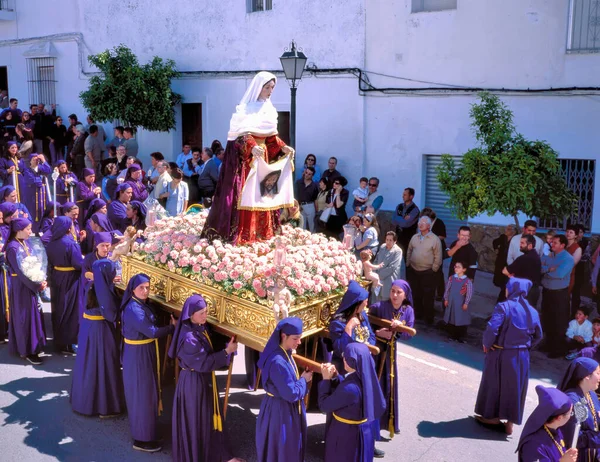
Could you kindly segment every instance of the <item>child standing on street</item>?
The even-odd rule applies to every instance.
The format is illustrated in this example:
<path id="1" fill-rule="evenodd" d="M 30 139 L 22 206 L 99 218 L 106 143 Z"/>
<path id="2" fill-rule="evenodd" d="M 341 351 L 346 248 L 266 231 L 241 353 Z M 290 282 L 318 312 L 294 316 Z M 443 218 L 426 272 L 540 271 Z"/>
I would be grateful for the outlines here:
<path id="1" fill-rule="evenodd" d="M 471 321 L 471 316 L 468 310 L 468 306 L 471 300 L 473 292 L 473 285 L 471 280 L 466 276 L 467 266 L 465 262 L 461 261 L 456 261 L 454 267 L 455 274 L 449 278 L 444 295 L 444 307 L 445 305 L 444 320 L 446 323 L 450 339 L 463 343 L 467 343 L 465 339 L 468 327 Z"/>
<path id="2" fill-rule="evenodd" d="M 576 312 L 575 317 L 576 318 L 570 321 L 566 334 L 567 339 L 566 339 L 569 350 L 569 354 L 567 354 L 566 359 L 570 360 L 575 359 L 578 355 L 579 350 L 591 345 L 593 335 L 593 328 L 592 324 L 588 319 L 590 308 L 586 306 L 582 306 Z"/>
<path id="3" fill-rule="evenodd" d="M 554 237 L 557 234 L 555 230 L 551 229 L 547 232 L 545 237 L 546 241 L 543 246 L 543 255 L 548 256 L 552 252 L 551 249 L 551 245 Z"/>

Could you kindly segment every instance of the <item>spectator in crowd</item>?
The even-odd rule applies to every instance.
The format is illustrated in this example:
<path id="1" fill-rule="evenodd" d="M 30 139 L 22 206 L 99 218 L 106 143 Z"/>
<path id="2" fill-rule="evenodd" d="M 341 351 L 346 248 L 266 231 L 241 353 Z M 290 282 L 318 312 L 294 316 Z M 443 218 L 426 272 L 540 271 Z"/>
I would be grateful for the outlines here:
<path id="1" fill-rule="evenodd" d="M 123 133 L 125 140 L 124 145 L 126 149 L 127 156 L 132 156 L 136 157 L 138 154 L 139 148 L 137 140 L 134 138 L 133 129 L 130 127 L 125 127 Z"/>
<path id="2" fill-rule="evenodd" d="M 577 241 L 581 249 L 581 258 L 575 265 L 573 287 L 571 293 L 571 313 L 575 312 L 581 304 L 581 292 L 583 285 L 585 282 L 585 270 L 588 265 L 588 263 L 591 259 L 591 247 L 588 239 L 584 237 L 585 229 L 582 224 L 575 225 L 577 232 Z"/>
<path id="3" fill-rule="evenodd" d="M 372 302 L 381 301 L 385 300 L 389 296 L 393 281 L 395 281 L 400 278 L 400 274 L 402 261 L 402 251 L 397 244 L 397 237 L 395 231 L 388 231 L 385 236 L 385 245 L 380 248 L 373 264 L 377 265 L 382 264 L 382 267 L 375 271 L 379 276 L 382 287 L 379 294 L 372 294 Z"/>
<path id="4" fill-rule="evenodd" d="M 184 144 L 182 148 L 182 152 L 177 156 L 176 161 L 178 168 L 182 170 L 182 172 L 187 162 L 192 156 L 191 149 L 191 145 L 187 143 L 185 144 Z"/>
<path id="5" fill-rule="evenodd" d="M 107 164 L 104 170 L 104 176 L 102 180 L 102 187 L 101 185 L 102 195 L 103 199 L 108 203 L 110 203 L 114 194 L 117 184 L 117 164 L 113 162 Z"/>
<path id="6" fill-rule="evenodd" d="M 199 201 L 200 194 L 198 186 L 198 177 L 197 168 L 201 162 L 201 148 L 195 146 L 192 150 L 192 155 L 185 163 L 183 170 L 184 179 L 188 185 L 189 189 L 190 199 L 189 198 L 190 205 L 197 204 Z"/>
<path id="7" fill-rule="evenodd" d="M 15 132 L 21 144 L 18 151 L 20 155 L 23 159 L 28 159 L 29 155 L 33 153 L 35 149 L 33 137 L 33 132 L 29 129 L 28 129 L 22 124 L 20 123 L 15 126 Z"/>
<path id="8" fill-rule="evenodd" d="M 223 148 L 221 148 L 215 152 L 214 153 L 214 159 L 218 165 L 219 171 L 220 173 L 222 162 L 223 164 L 225 153 L 225 149 Z"/>
<path id="9" fill-rule="evenodd" d="M 83 125 L 78 125 L 74 128 L 75 132 L 75 137 L 73 140 L 73 144 L 70 157 L 71 157 L 73 168 L 72 170 L 77 177 L 80 177 L 85 166 L 85 158 L 86 156 L 85 143 L 87 135 L 86 134 Z"/>
<path id="10" fill-rule="evenodd" d="M 321 177 L 324 178 L 329 188 L 333 186 L 334 181 L 342 176 L 340 172 L 336 169 L 338 161 L 336 157 L 330 157 L 328 161 L 328 169 L 323 172 Z"/>
<path id="11" fill-rule="evenodd" d="M 368 181 L 369 181 L 367 177 L 361 177 L 359 181 L 359 187 L 355 188 L 352 193 L 353 199 L 353 203 L 352 207 L 355 212 L 360 212 L 367 200 L 369 192 L 368 189 Z"/>
<path id="12" fill-rule="evenodd" d="M 436 282 L 436 273 L 439 269 L 442 263 L 442 254 L 441 243 L 438 237 L 431 232 L 431 218 L 423 216 L 419 219 L 418 224 L 419 233 L 413 236 L 408 245 L 406 260 L 407 273 L 410 285 L 413 290 L 415 305 L 415 312 L 418 319 L 424 319 L 428 325 L 432 325 L 434 320 L 434 294 Z"/>
<path id="13" fill-rule="evenodd" d="M 0 118 L 4 118 L 8 112 L 10 113 L 14 124 L 20 123 L 22 114 L 22 110 L 18 108 L 18 100 L 15 98 L 10 98 L 9 103 L 9 107 L 3 110 L 0 114 Z"/>
<path id="14" fill-rule="evenodd" d="M 458 239 L 452 243 L 448 251 L 448 255 L 452 258 L 449 267 L 448 278 L 455 274 L 454 265 L 458 260 L 464 262 L 467 266 L 466 274 L 469 279 L 474 280 L 477 264 L 478 253 L 470 242 L 471 232 L 469 226 L 460 226 L 458 233 Z"/>
<path id="15" fill-rule="evenodd" d="M 531 281 L 511 277 L 507 283 L 506 290 L 507 301 L 497 304 L 483 335 L 483 350 L 485 354 L 485 361 L 475 407 L 476 420 L 484 425 L 499 429 L 508 435 L 512 434 L 514 424 L 521 425 L 527 392 L 530 362 L 530 350 L 543 338 L 538 312 L 524 299 L 531 286 Z M 564 337 L 564 331 L 558 335 Z"/>
<path id="16" fill-rule="evenodd" d="M 493 240 L 492 245 L 493 249 L 496 254 L 495 267 L 494 271 L 493 284 L 500 289 L 499 294 L 497 298 L 497 302 L 505 300 L 505 287 L 508 277 L 503 272 L 503 271 L 507 265 L 507 256 L 510 242 L 512 238 L 516 233 L 515 225 L 510 224 L 505 227 L 505 231 L 497 238 Z"/>
<path id="17" fill-rule="evenodd" d="M 100 165 L 102 158 L 102 148 L 104 145 L 100 137 L 99 131 L 97 125 L 91 125 L 89 128 L 89 135 L 85 140 L 84 146 L 85 154 L 85 167 L 89 169 L 93 169 L 97 177 L 101 179 Z"/>
<path id="18" fill-rule="evenodd" d="M 600 252 L 600 247 L 599 245 L 595 253 L 596 259 L 592 259 L 594 264 L 591 276 L 592 293 L 594 296 L 596 302 L 596 306 L 600 308 L 600 295 L 598 289 L 600 285 L 600 258 L 597 257 Z"/>
<path id="19" fill-rule="evenodd" d="M 535 234 L 537 230 L 537 223 L 533 220 L 527 220 L 524 224 L 524 228 L 523 235 L 528 234 L 533 235 L 536 242 L 535 248 L 539 255 L 541 256 L 543 252 L 543 241 L 538 237 Z M 520 240 L 515 236 L 510 240 L 509 250 L 507 256 L 507 264 L 511 264 L 517 257 L 521 255 L 519 250 L 520 246 Z"/>
<path id="20" fill-rule="evenodd" d="M 321 179 L 322 173 L 320 168 L 317 164 L 316 157 L 314 154 L 308 154 L 305 159 L 305 161 L 302 169 L 298 169 L 299 173 L 298 181 L 302 179 L 304 170 L 307 167 L 312 167 L 314 170 L 313 181 L 317 182 Z"/>
<path id="21" fill-rule="evenodd" d="M 210 148 L 204 147 L 201 152 L 201 159 L 202 163 L 195 168 L 198 175 L 197 183 L 198 181 L 199 200 L 203 203 L 205 207 L 210 207 L 212 203 L 212 198 L 215 192 L 215 191 L 219 176 L 219 170 L 217 165 L 213 158 L 214 157 L 213 152 Z"/>
<path id="22" fill-rule="evenodd" d="M 152 192 L 153 197 L 158 200 L 161 200 L 163 194 L 167 191 L 168 185 L 172 182 L 172 178 L 168 171 L 168 163 L 164 160 L 162 160 L 157 163 L 156 169 L 159 174 L 153 191 Z M 162 206 L 166 205 L 166 201 L 161 201 Z"/>
<path id="23" fill-rule="evenodd" d="M 217 139 L 215 139 L 211 144 L 210 148 L 214 155 L 217 151 L 223 148 L 222 143 Z"/>
<path id="24" fill-rule="evenodd" d="M 463 339 L 466 337 L 468 328 L 471 322 L 471 315 L 468 308 L 473 294 L 473 287 L 472 280 L 467 276 L 468 266 L 466 262 L 460 260 L 456 260 L 453 266 L 454 274 L 449 277 L 444 296 L 444 318 L 450 339 L 463 343 L 467 342 Z"/>
<path id="25" fill-rule="evenodd" d="M 42 152 L 41 140 L 35 139 L 35 131 L 36 121 L 32 119 L 31 113 L 24 110 L 22 115 L 21 122 L 27 129 L 31 130 L 34 134 L 34 144 L 36 152 Z M 39 147 L 37 146 L 39 141 Z"/>
<path id="26" fill-rule="evenodd" d="M 98 130 L 98 137 L 100 141 L 103 148 L 102 151 L 105 151 L 104 147 L 105 147 L 107 139 L 107 136 L 103 126 L 101 124 L 97 124 L 93 118 L 88 114 L 87 117 L 86 117 L 88 132 L 92 125 L 96 125 Z"/>
<path id="27" fill-rule="evenodd" d="M 332 208 L 331 214 L 326 224 L 327 234 L 331 237 L 338 239 L 342 232 L 343 226 L 347 221 L 346 205 L 349 197 L 349 191 L 345 187 L 347 183 L 346 177 L 340 176 L 333 181 L 333 186 L 328 194 L 327 201 L 328 207 Z"/>
<path id="28" fill-rule="evenodd" d="M 15 141 L 16 137 L 16 133 L 15 131 L 17 123 L 15 118 L 13 117 L 12 112 L 8 111 L 0 119 L 0 126 L 2 130 L 5 142 Z"/>
<path id="29" fill-rule="evenodd" d="M 314 166 L 305 166 L 302 178 L 295 182 L 295 197 L 300 205 L 300 211 L 304 220 L 304 227 L 308 229 L 312 232 L 315 232 L 315 219 L 317 211 L 317 206 L 316 202 L 319 192 L 319 185 L 313 180 L 315 172 Z"/>
<path id="30" fill-rule="evenodd" d="M 128 158 L 126 149 L 127 148 L 123 145 L 117 147 L 116 152 L 116 156 L 118 171 L 120 172 L 126 170 L 127 166 Z"/>
<path id="31" fill-rule="evenodd" d="M 581 307 L 576 311 L 575 316 L 569 323 L 566 333 L 566 344 L 569 351 L 565 359 L 571 360 L 576 358 L 580 350 L 587 346 L 591 346 L 593 337 L 593 328 L 592 324 L 588 319 L 590 311 L 589 307 Z"/>
<path id="32" fill-rule="evenodd" d="M 45 112 L 44 105 L 40 103 L 41 109 L 40 111 L 37 105 L 30 105 L 32 125 L 27 127 L 33 130 L 35 149 L 37 153 L 44 153 L 44 145 L 48 146 L 48 141 L 46 138 L 48 135 L 52 120 L 52 117 Z M 26 115 L 24 111 L 23 116 Z"/>
<path id="33" fill-rule="evenodd" d="M 565 351 L 564 334 L 567 328 L 570 317 L 568 288 L 570 280 L 570 274 L 574 266 L 574 258 L 566 251 L 567 239 L 564 235 L 558 235 L 553 238 L 552 249 L 553 256 L 542 256 L 542 299 L 541 318 L 546 340 L 545 345 L 549 357 L 554 358 L 562 356 Z"/>
<path id="34" fill-rule="evenodd" d="M 298 201 L 294 199 L 294 205 L 290 207 L 284 207 L 280 214 L 279 221 L 281 225 L 288 224 L 295 228 L 299 228 L 304 229 L 304 219 L 300 212 L 300 207 Z"/>
<path id="35" fill-rule="evenodd" d="M 119 182 L 124 181 L 127 175 L 129 167 L 130 167 L 135 164 L 142 168 L 141 161 L 139 161 L 136 157 L 130 156 L 126 158 L 126 165 L 124 169 L 119 172 L 118 176 L 118 180 Z"/>
<path id="36" fill-rule="evenodd" d="M 582 250 L 577 239 L 578 237 L 578 230 L 577 225 L 567 225 L 565 235 L 567 239 L 567 245 L 566 249 L 573 258 L 575 267 L 574 265 L 570 275 L 569 290 L 569 295 L 571 295 L 574 289 L 575 284 L 575 280 L 576 266 L 580 262 L 582 254 Z M 574 317 L 575 314 L 573 305 L 571 302 L 571 317 Z"/>
<path id="37" fill-rule="evenodd" d="M 432 221 L 432 226 L 431 230 L 440 240 L 442 248 L 442 260 L 448 258 L 447 248 L 445 238 L 446 240 L 447 234 L 445 223 L 437 215 L 435 211 L 428 207 L 426 207 L 420 211 L 420 216 L 428 216 Z M 436 298 L 438 301 L 442 301 L 445 290 L 445 279 L 443 273 L 443 263 L 437 273 L 436 292 Z"/>
<path id="38" fill-rule="evenodd" d="M 117 148 L 111 145 L 108 149 L 108 156 L 104 159 L 101 160 L 100 164 L 100 168 L 104 176 L 106 168 L 106 166 L 110 163 L 114 163 L 116 166 L 117 162 L 117 157 L 116 153 Z"/>
<path id="39" fill-rule="evenodd" d="M 545 241 L 543 245 L 543 249 L 542 254 L 548 256 L 551 252 L 551 248 L 553 239 L 557 234 L 556 230 L 551 229 L 549 230 L 548 230 L 545 236 Z"/>
<path id="40" fill-rule="evenodd" d="M 124 137 L 124 127 L 120 126 L 116 126 L 113 131 L 114 135 L 112 140 L 107 144 L 108 149 L 112 146 L 116 148 L 120 146 L 124 146 L 125 141 L 126 141 Z"/>
<path id="41" fill-rule="evenodd" d="M 364 205 L 364 212 L 377 214 L 383 203 L 384 197 L 378 192 L 379 180 L 377 177 L 371 177 L 368 182 L 368 186 L 369 192 L 367 199 Z"/>
<path id="42" fill-rule="evenodd" d="M 63 119 L 59 116 L 50 127 L 46 138 L 48 142 L 52 165 L 54 165 L 60 160 L 64 160 L 64 149 L 67 144 L 67 130 L 63 123 Z"/>
<path id="43" fill-rule="evenodd" d="M 376 257 L 379 249 L 379 228 L 375 214 L 365 213 L 362 218 L 361 235 L 355 245 L 357 258 L 359 258 L 360 252 L 364 250 L 370 250 L 374 258 Z"/>
<path id="44" fill-rule="evenodd" d="M 529 303 L 536 309 L 539 298 L 541 278 L 541 261 L 540 257 L 535 249 L 535 240 L 533 236 L 529 235 L 523 235 L 520 239 L 520 252 L 523 254 L 517 258 L 513 263 L 503 268 L 503 275 L 508 278 L 513 277 L 530 280 L 532 282 L 532 286 L 526 297 Z M 504 301 L 504 297 L 499 301 Z"/>
<path id="45" fill-rule="evenodd" d="M 8 94 L 7 90 L 1 90 L 0 93 L 0 107 L 1 109 L 5 109 L 9 107 L 9 101 Z"/>
<path id="46" fill-rule="evenodd" d="M 403 192 L 403 202 L 398 205 L 392 218 L 392 222 L 396 227 L 396 231 L 398 238 L 399 246 L 402 248 L 403 252 L 407 251 L 409 243 L 417 230 L 417 224 L 420 212 L 418 207 L 413 201 L 415 193 L 414 188 L 405 188 Z M 408 265 L 408 260 L 406 262 Z"/>
<path id="47" fill-rule="evenodd" d="M 317 197 L 315 203 L 316 211 L 315 220 L 315 230 L 318 232 L 325 232 L 325 228 L 323 223 L 319 219 L 322 213 L 327 207 L 327 199 L 329 191 L 327 183 L 325 179 L 321 178 L 318 183 L 318 192 Z"/>
<path id="48" fill-rule="evenodd" d="M 176 216 L 181 214 L 187 210 L 189 198 L 189 191 L 187 183 L 182 181 L 183 177 L 181 170 L 177 169 L 171 171 L 172 180 L 161 197 L 166 199 L 166 211 L 172 216 Z"/>
<path id="49" fill-rule="evenodd" d="M 164 155 L 159 152 L 154 152 L 150 154 L 151 162 L 151 166 L 148 170 L 146 176 L 149 184 L 155 185 L 158 180 L 159 174 L 157 167 L 158 163 L 164 160 Z"/>

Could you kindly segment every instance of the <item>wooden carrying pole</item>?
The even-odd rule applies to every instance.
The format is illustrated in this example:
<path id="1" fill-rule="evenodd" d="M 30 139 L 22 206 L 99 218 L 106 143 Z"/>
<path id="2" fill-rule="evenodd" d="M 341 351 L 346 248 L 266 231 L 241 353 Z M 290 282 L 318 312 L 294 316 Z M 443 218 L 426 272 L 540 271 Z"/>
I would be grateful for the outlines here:
<path id="1" fill-rule="evenodd" d="M 363 344 L 368 347 L 369 351 L 372 355 L 379 355 L 380 351 L 379 347 L 369 344 Z M 318 334 L 326 338 L 330 338 L 330 331 L 326 328 Z"/>
<path id="2" fill-rule="evenodd" d="M 405 325 L 400 325 L 393 328 L 391 326 L 392 321 L 374 316 L 369 314 L 369 321 L 373 324 L 382 327 L 390 329 L 393 333 L 405 333 L 411 336 L 415 336 L 417 333 L 416 329 L 409 327 Z"/>
<path id="3" fill-rule="evenodd" d="M 232 354 L 230 360 L 228 370 L 228 374 L 226 383 L 226 387 L 224 399 L 223 410 L 223 420 L 226 420 L 227 410 L 228 405 L 232 374 L 234 359 L 236 354 Z M 237 341 L 237 336 L 233 336 L 233 341 Z"/>

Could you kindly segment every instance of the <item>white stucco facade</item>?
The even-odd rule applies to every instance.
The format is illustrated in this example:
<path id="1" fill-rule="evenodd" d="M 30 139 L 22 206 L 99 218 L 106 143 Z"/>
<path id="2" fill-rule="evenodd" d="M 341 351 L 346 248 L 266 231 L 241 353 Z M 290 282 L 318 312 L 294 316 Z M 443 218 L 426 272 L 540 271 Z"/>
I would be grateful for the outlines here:
<path id="1" fill-rule="evenodd" d="M 507 0 L 500 2 L 459 0 L 457 10 L 411 13 L 411 0 L 339 0 L 333 3 L 314 0 L 273 0 L 273 11 L 247 13 L 244 0 L 94 0 L 30 0 L 17 3 L 15 21 L 0 21 L 0 66 L 8 66 L 9 95 L 28 102 L 25 52 L 36 40 L 51 40 L 56 50 L 56 88 L 60 115 L 85 114 L 77 94 L 86 88 L 89 75 L 88 55 L 124 43 L 145 63 L 155 55 L 175 60 L 180 72 L 216 72 L 202 75 L 186 74 L 172 84 L 175 90 L 183 95 L 185 103 L 202 103 L 202 136 L 205 145 L 214 139 L 225 140 L 230 116 L 252 75 L 230 75 L 226 71 L 280 70 L 279 56 L 293 38 L 309 57 L 309 65 L 321 69 L 359 68 L 366 72 L 371 86 L 381 88 L 461 87 L 523 89 L 599 86 L 600 54 L 567 54 L 569 0 Z M 358 77 L 349 73 L 306 73 L 298 90 L 296 149 L 301 162 L 309 151 L 315 154 L 322 169 L 331 154 L 339 158 L 339 170 L 348 177 L 352 189 L 361 175 L 380 177 L 385 209 L 395 209 L 404 187 L 411 186 L 417 191 L 416 202 L 424 207 L 423 155 L 430 154 L 462 154 L 475 145 L 468 114 L 477 93 L 437 91 L 403 93 L 359 92 Z M 546 140 L 565 158 L 599 159 L 600 134 L 596 127 L 599 119 L 600 92 L 565 93 L 501 93 L 501 97 L 514 112 L 517 129 L 527 137 Z M 167 133 L 138 133 L 142 160 L 156 149 L 173 158 L 181 148 L 181 110 L 177 109 L 177 129 Z M 289 110 L 289 89 L 282 77 L 272 99 L 280 111 Z M 593 232 L 600 232 L 600 200 L 594 206 Z M 505 217 L 477 217 L 476 222 L 506 223 Z M 596 177 L 595 198 L 600 198 L 600 176 Z"/>

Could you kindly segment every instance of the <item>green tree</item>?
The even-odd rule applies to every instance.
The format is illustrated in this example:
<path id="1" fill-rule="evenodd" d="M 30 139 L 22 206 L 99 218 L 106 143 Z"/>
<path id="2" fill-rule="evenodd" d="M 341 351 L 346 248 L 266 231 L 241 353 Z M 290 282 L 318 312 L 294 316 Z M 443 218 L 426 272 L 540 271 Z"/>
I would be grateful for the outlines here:
<path id="1" fill-rule="evenodd" d="M 89 62 L 100 70 L 102 74 L 91 77 L 88 90 L 81 92 L 80 97 L 84 106 L 95 120 L 109 122 L 116 119 L 136 128 L 140 127 L 152 131 L 168 131 L 175 128 L 175 105 L 181 102 L 182 97 L 171 90 L 171 80 L 179 75 L 172 60 L 165 61 L 155 56 L 149 64 L 140 65 L 134 53 L 127 47 L 122 44 L 112 50 L 106 50 L 96 55 L 88 56 Z"/>
<path id="2" fill-rule="evenodd" d="M 463 155 L 461 165 L 457 165 L 451 155 L 443 155 L 441 164 L 437 168 L 437 177 L 443 191 L 449 195 L 447 205 L 458 218 L 465 220 L 483 213 L 492 214 L 498 212 L 514 218 L 516 224 L 519 229 L 518 213 L 545 218 L 556 217 L 563 220 L 576 209 L 577 199 L 560 174 L 560 162 L 557 154 L 548 143 L 541 141 L 529 141 L 516 131 L 513 122 L 513 113 L 497 96 L 484 92 L 479 94 L 481 102 L 472 105 L 470 113 L 472 127 L 479 145 Z"/>

